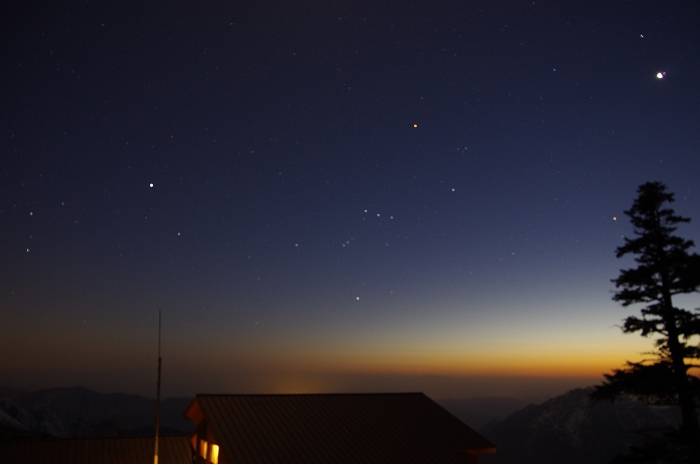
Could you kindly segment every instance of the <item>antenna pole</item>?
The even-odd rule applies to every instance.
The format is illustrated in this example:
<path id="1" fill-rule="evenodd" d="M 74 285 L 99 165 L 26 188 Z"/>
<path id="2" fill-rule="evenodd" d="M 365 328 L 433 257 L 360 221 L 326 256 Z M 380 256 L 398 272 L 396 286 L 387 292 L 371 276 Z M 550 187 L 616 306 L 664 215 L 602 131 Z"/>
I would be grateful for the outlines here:
<path id="1" fill-rule="evenodd" d="M 156 407 L 155 434 L 155 443 L 154 460 L 154 464 L 158 464 L 159 456 L 159 432 L 160 410 L 161 377 L 161 311 L 159 308 L 159 319 L 158 342 L 158 367 L 157 384 Z"/>

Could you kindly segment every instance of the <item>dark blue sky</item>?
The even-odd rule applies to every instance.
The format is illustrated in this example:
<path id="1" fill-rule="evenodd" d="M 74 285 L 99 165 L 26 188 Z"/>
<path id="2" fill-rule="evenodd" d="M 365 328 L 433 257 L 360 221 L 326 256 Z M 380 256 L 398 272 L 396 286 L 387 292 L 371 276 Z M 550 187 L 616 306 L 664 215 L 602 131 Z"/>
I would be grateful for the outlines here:
<path id="1" fill-rule="evenodd" d="M 158 307 L 164 312 L 164 343 L 171 393 L 422 388 L 432 395 L 467 396 L 475 378 L 491 378 L 488 391 L 517 395 L 515 377 L 575 377 L 571 382 L 589 381 L 649 347 L 649 342 L 622 335 L 614 325 L 631 312 L 610 302 L 611 280 L 625 263 L 615 259 L 614 249 L 631 230 L 624 216 L 640 183 L 660 179 L 677 195 L 677 212 L 700 220 L 698 177 L 700 165 L 700 7 L 693 2 L 268 1 L 254 2 L 18 2 L 1 8 L 2 60 L 0 103 L 0 318 L 4 331 L 0 372 L 6 383 L 27 388 L 82 384 L 105 390 L 150 391 Z M 696 222 L 680 231 L 688 238 L 699 238 Z"/>

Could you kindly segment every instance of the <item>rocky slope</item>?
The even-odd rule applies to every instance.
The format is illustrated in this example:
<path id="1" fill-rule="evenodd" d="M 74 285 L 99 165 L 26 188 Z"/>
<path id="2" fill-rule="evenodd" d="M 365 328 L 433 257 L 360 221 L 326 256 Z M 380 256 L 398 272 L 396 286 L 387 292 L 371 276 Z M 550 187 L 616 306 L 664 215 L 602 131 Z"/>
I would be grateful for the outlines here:
<path id="1" fill-rule="evenodd" d="M 606 402 L 592 403 L 589 398 L 592 388 L 572 390 L 561 396 L 549 400 L 540 405 L 531 405 L 512 414 L 497 424 L 481 429 L 482 433 L 496 444 L 498 451 L 496 455 L 483 457 L 480 462 L 487 464 L 516 464 L 545 463 L 594 464 L 607 463 L 614 455 L 627 453 L 630 445 L 641 443 L 644 434 L 653 434 L 664 428 L 677 425 L 680 420 L 680 415 L 676 408 L 652 408 L 630 399 L 621 399 L 613 403 Z"/>
<path id="2" fill-rule="evenodd" d="M 58 388 L 29 393 L 25 392 L 14 392 L 0 398 L 0 435 L 7 437 L 37 436 L 70 437 L 70 436 L 145 435 L 153 434 L 155 404 L 155 400 L 134 395 L 118 394 L 102 394 L 80 387 Z M 161 405 L 161 433 L 185 433 L 192 430 L 192 424 L 181 417 L 191 398 L 171 398 L 163 401 Z"/>

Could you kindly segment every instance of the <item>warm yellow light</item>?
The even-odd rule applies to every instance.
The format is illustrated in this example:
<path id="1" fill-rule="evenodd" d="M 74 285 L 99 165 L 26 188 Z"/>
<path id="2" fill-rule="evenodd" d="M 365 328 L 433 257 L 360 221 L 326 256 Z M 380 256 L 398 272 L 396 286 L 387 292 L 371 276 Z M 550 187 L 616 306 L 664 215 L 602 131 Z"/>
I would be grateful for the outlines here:
<path id="1" fill-rule="evenodd" d="M 212 444 L 211 449 L 211 458 L 210 460 L 212 464 L 218 464 L 219 449 L 219 445 L 215 444 Z"/>
<path id="2" fill-rule="evenodd" d="M 200 454 L 202 458 L 206 459 L 207 457 L 207 445 L 208 445 L 207 441 L 202 439 L 201 441 L 200 439 Z"/>
<path id="3" fill-rule="evenodd" d="M 419 127 L 417 126 L 419 125 L 414 123 L 413 126 L 415 128 Z"/>

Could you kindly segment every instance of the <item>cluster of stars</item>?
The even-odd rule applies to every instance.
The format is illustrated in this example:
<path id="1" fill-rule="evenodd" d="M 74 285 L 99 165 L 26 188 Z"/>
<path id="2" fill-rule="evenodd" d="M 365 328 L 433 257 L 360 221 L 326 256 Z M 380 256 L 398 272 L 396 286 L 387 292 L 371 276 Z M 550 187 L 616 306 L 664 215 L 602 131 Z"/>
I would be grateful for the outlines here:
<path id="1" fill-rule="evenodd" d="M 389 217 L 390 220 L 393 220 L 395 216 L 391 215 Z M 381 217 L 381 213 L 376 213 L 376 217 Z M 365 209 L 362 211 L 366 214 L 369 212 L 367 211 L 369 210 Z M 363 220 L 365 219 L 364 217 Z"/>

